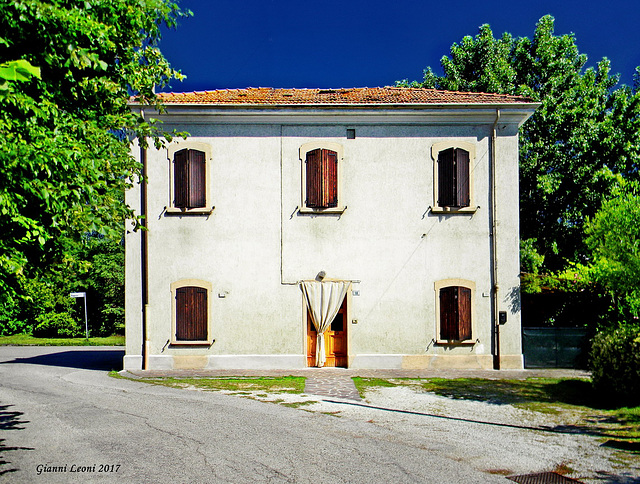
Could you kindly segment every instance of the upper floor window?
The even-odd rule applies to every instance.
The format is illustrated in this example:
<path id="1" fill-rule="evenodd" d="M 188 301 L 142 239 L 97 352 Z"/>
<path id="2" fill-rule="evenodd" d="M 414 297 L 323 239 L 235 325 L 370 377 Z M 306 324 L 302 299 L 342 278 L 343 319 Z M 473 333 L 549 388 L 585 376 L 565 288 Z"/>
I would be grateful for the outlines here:
<path id="1" fill-rule="evenodd" d="M 324 213 L 340 213 L 344 210 L 340 186 L 340 175 L 342 155 L 342 146 L 332 142 L 311 142 L 302 146 L 300 150 L 300 157 L 303 163 L 302 178 L 302 212 Z"/>
<path id="2" fill-rule="evenodd" d="M 310 208 L 319 209 L 333 208 L 338 206 L 338 157 L 336 152 L 328 149 L 316 149 L 306 153 L 306 198 L 305 205 Z"/>
<path id="3" fill-rule="evenodd" d="M 202 208 L 206 207 L 206 161 L 204 152 L 192 149 L 184 149 L 175 153 L 174 160 L 174 201 L 173 206 L 182 209 L 187 209 Z"/>
<path id="4" fill-rule="evenodd" d="M 438 157 L 438 207 L 450 207 L 457 208 L 468 207 L 470 203 L 469 168 L 469 152 L 460 148 L 450 148 L 439 152 Z"/>
<path id="5" fill-rule="evenodd" d="M 475 145 L 465 142 L 437 142 L 432 147 L 432 157 L 434 161 L 434 206 L 431 211 L 464 212 L 475 211 L 473 204 L 473 177 L 472 162 L 475 157 Z"/>
<path id="6" fill-rule="evenodd" d="M 173 144 L 168 147 L 168 153 L 170 165 L 170 198 L 166 213 L 191 214 L 211 213 L 210 196 L 208 190 L 211 167 L 211 149 L 207 143 L 189 141 Z"/>

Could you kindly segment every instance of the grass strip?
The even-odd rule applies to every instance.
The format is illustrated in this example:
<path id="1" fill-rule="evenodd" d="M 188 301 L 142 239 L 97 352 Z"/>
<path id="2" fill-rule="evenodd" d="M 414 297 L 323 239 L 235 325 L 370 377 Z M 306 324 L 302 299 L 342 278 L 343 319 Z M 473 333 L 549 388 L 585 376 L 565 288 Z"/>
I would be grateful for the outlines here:
<path id="1" fill-rule="evenodd" d="M 203 390 L 220 390 L 238 392 L 252 392 L 256 391 L 272 393 L 289 393 L 296 394 L 303 393 L 305 385 L 305 377 L 285 376 L 283 377 L 232 377 L 210 378 L 176 378 L 172 377 L 160 378 L 142 378 L 136 380 L 148 383 L 179 388 L 195 388 Z"/>
<path id="2" fill-rule="evenodd" d="M 125 337 L 120 335 L 115 335 L 107 337 L 74 338 L 40 338 L 25 334 L 19 334 L 8 336 L 0 336 L 0 346 L 4 345 L 19 346 L 125 346 Z"/>

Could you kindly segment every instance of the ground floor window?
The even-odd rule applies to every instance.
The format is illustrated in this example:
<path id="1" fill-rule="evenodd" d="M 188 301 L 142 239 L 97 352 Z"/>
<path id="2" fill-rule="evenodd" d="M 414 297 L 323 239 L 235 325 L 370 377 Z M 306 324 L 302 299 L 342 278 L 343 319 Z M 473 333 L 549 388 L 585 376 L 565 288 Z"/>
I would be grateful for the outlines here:
<path id="1" fill-rule="evenodd" d="M 203 281 L 185 280 L 172 284 L 173 305 L 172 344 L 190 344 L 207 343 L 211 341 L 210 330 L 210 315 L 209 302 L 210 284 Z"/>
<path id="2" fill-rule="evenodd" d="M 436 283 L 436 302 L 437 312 L 436 316 L 437 324 L 437 340 L 442 343 L 467 341 L 473 339 L 473 298 L 475 286 L 471 281 L 452 279 Z"/>

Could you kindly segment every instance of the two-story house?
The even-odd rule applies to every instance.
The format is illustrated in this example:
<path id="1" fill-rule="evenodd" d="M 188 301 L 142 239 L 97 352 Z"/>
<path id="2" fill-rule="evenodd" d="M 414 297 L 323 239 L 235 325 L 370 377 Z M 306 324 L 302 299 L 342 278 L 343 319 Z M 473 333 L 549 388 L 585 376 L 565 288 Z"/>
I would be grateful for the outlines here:
<path id="1" fill-rule="evenodd" d="M 522 368 L 519 280 L 518 128 L 539 105 L 524 98 L 504 95 L 387 87 L 343 89 L 282 89 L 256 88 L 185 93 L 161 94 L 168 113 L 144 112 L 144 116 L 162 119 L 165 128 L 191 133 L 159 149 L 134 147 L 134 153 L 144 165 L 148 182 L 127 192 L 126 203 L 144 213 L 147 229 L 126 234 L 126 368 L 170 369 L 187 368 L 299 368 L 309 366 L 342 366 L 358 368 Z"/>

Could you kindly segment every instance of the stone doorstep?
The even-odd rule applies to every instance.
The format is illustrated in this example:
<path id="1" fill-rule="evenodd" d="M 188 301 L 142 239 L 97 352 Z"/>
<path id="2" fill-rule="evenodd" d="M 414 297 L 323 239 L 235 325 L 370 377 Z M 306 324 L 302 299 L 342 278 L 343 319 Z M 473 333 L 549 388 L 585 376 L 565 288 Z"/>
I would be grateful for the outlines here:
<path id="1" fill-rule="evenodd" d="M 320 376 L 318 377 L 315 376 L 306 378 L 305 385 L 305 393 L 309 394 L 361 401 L 359 394 L 352 379 L 348 377 Z"/>

